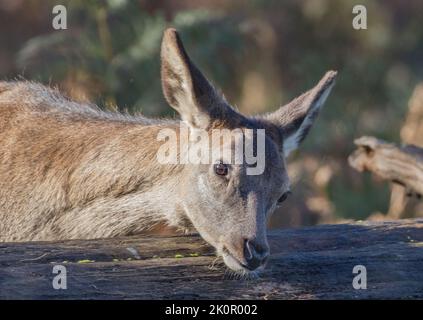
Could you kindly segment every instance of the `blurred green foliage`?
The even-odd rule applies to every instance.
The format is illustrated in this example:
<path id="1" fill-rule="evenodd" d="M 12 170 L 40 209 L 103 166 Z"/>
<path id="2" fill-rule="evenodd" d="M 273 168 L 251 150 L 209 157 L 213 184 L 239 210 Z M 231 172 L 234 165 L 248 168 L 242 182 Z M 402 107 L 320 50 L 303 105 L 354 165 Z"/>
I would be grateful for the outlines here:
<path id="1" fill-rule="evenodd" d="M 2 27 L 2 38 L 15 37 L 7 49 L 13 59 L 9 64 L 0 62 L 0 72 L 9 78 L 22 74 L 27 78 L 70 88 L 80 88 L 87 97 L 104 107 L 143 113 L 152 116 L 171 116 L 175 114 L 166 104 L 162 95 L 160 81 L 160 44 L 163 30 L 169 25 L 178 29 L 192 58 L 209 77 L 242 112 L 251 113 L 272 110 L 315 84 L 327 69 L 339 70 L 338 82 L 325 108 L 302 149 L 290 160 L 302 167 L 304 172 L 297 177 L 298 202 L 306 202 L 307 198 L 315 196 L 325 197 L 332 204 L 331 218 L 363 219 L 375 211 L 386 212 L 389 200 L 389 185 L 375 181 L 368 175 L 359 175 L 349 168 L 346 159 L 353 148 L 353 139 L 365 134 L 399 142 L 399 132 L 407 110 L 407 102 L 414 87 L 423 77 L 423 1 L 367 0 L 360 1 L 368 10 L 368 30 L 356 30 L 352 28 L 352 8 L 357 2 L 352 0 L 250 1 L 140 1 L 118 0 L 88 1 L 79 0 L 61 1 L 68 8 L 68 31 L 54 31 L 51 26 L 53 1 L 30 0 L 7 13 L 0 11 L 0 15 L 17 15 L 14 23 L 23 25 L 20 29 L 7 32 Z M 330 162 L 333 173 L 326 185 L 318 187 L 313 181 L 313 175 L 319 167 Z M 25 12 L 30 7 L 44 18 L 36 20 Z M 318 166 L 307 171 L 307 157 L 312 157 Z"/>

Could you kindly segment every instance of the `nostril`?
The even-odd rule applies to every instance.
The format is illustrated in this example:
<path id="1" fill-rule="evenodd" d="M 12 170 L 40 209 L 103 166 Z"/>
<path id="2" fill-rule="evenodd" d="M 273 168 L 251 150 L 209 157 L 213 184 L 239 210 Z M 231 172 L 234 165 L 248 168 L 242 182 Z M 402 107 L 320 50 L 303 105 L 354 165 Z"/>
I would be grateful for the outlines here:
<path id="1" fill-rule="evenodd" d="M 265 263 L 269 255 L 268 250 L 263 247 L 258 245 L 252 241 L 248 239 L 246 239 L 244 245 L 244 256 L 247 263 L 247 267 L 252 270 L 256 269 L 257 268 L 261 265 Z"/>
<path id="2" fill-rule="evenodd" d="M 254 250 L 252 246 L 251 247 L 251 242 L 247 239 L 246 238 L 244 245 L 244 256 L 247 261 L 249 261 L 253 259 L 254 257 Z"/>
<path id="3" fill-rule="evenodd" d="M 264 247 L 251 240 L 247 239 L 245 241 L 244 247 L 245 253 L 249 253 L 252 256 L 258 255 L 263 256 L 267 255 L 268 250 Z M 244 255 L 247 257 L 247 254 Z"/>

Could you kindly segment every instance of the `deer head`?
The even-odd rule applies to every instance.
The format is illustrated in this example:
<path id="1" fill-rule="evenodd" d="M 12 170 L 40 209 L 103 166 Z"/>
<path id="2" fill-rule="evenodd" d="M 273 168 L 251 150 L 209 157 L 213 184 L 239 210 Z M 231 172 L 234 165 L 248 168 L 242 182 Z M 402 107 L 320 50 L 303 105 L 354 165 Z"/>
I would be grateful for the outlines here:
<path id="1" fill-rule="evenodd" d="M 165 97 L 170 106 L 176 110 L 192 132 L 202 130 L 211 136 L 214 129 L 237 130 L 242 133 L 228 143 L 211 144 L 210 149 L 225 149 L 217 154 L 234 154 L 238 145 L 257 138 L 259 129 L 264 130 L 264 138 L 253 144 L 253 152 L 257 153 L 263 150 L 264 167 L 259 174 L 248 174 L 248 168 L 252 166 L 246 162 L 236 164 L 231 157 L 213 159 L 210 163 L 186 164 L 179 179 L 180 191 L 180 205 L 188 218 L 203 238 L 217 249 L 227 266 L 233 270 L 246 273 L 263 268 L 269 255 L 269 249 L 266 233 L 266 225 L 270 216 L 277 206 L 281 206 L 290 191 L 290 183 L 287 173 L 285 159 L 299 144 L 306 136 L 334 84 L 336 72 L 328 71 L 316 86 L 291 102 L 272 113 L 250 117 L 244 116 L 231 107 L 228 103 L 215 89 L 189 58 L 175 29 L 167 29 L 164 34 L 161 51 L 161 68 L 162 86 Z M 260 150 L 259 142 L 265 146 Z"/>

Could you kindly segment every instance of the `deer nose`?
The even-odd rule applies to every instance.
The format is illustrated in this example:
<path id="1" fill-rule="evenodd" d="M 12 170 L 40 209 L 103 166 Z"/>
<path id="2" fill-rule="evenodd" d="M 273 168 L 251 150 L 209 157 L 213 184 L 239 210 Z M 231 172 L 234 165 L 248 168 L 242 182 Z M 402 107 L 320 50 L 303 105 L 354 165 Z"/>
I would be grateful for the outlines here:
<path id="1" fill-rule="evenodd" d="M 256 242 L 252 240 L 246 239 L 244 245 L 244 254 L 245 260 L 247 264 L 244 266 L 246 267 L 250 270 L 254 270 L 265 263 L 269 255 L 269 251 L 267 247 L 267 246 L 260 245 Z"/>

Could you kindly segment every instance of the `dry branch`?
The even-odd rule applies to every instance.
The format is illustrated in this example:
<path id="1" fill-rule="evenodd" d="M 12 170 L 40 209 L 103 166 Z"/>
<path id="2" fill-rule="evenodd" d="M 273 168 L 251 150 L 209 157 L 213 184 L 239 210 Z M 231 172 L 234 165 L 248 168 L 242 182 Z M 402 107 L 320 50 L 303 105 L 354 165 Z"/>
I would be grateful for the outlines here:
<path id="1" fill-rule="evenodd" d="M 358 148 L 349 158 L 349 162 L 352 167 L 359 171 L 367 170 L 372 172 L 384 179 L 401 184 L 407 188 L 409 192 L 419 195 L 423 195 L 423 149 L 412 145 L 408 145 L 399 147 L 373 137 L 364 136 L 354 141 Z"/>

